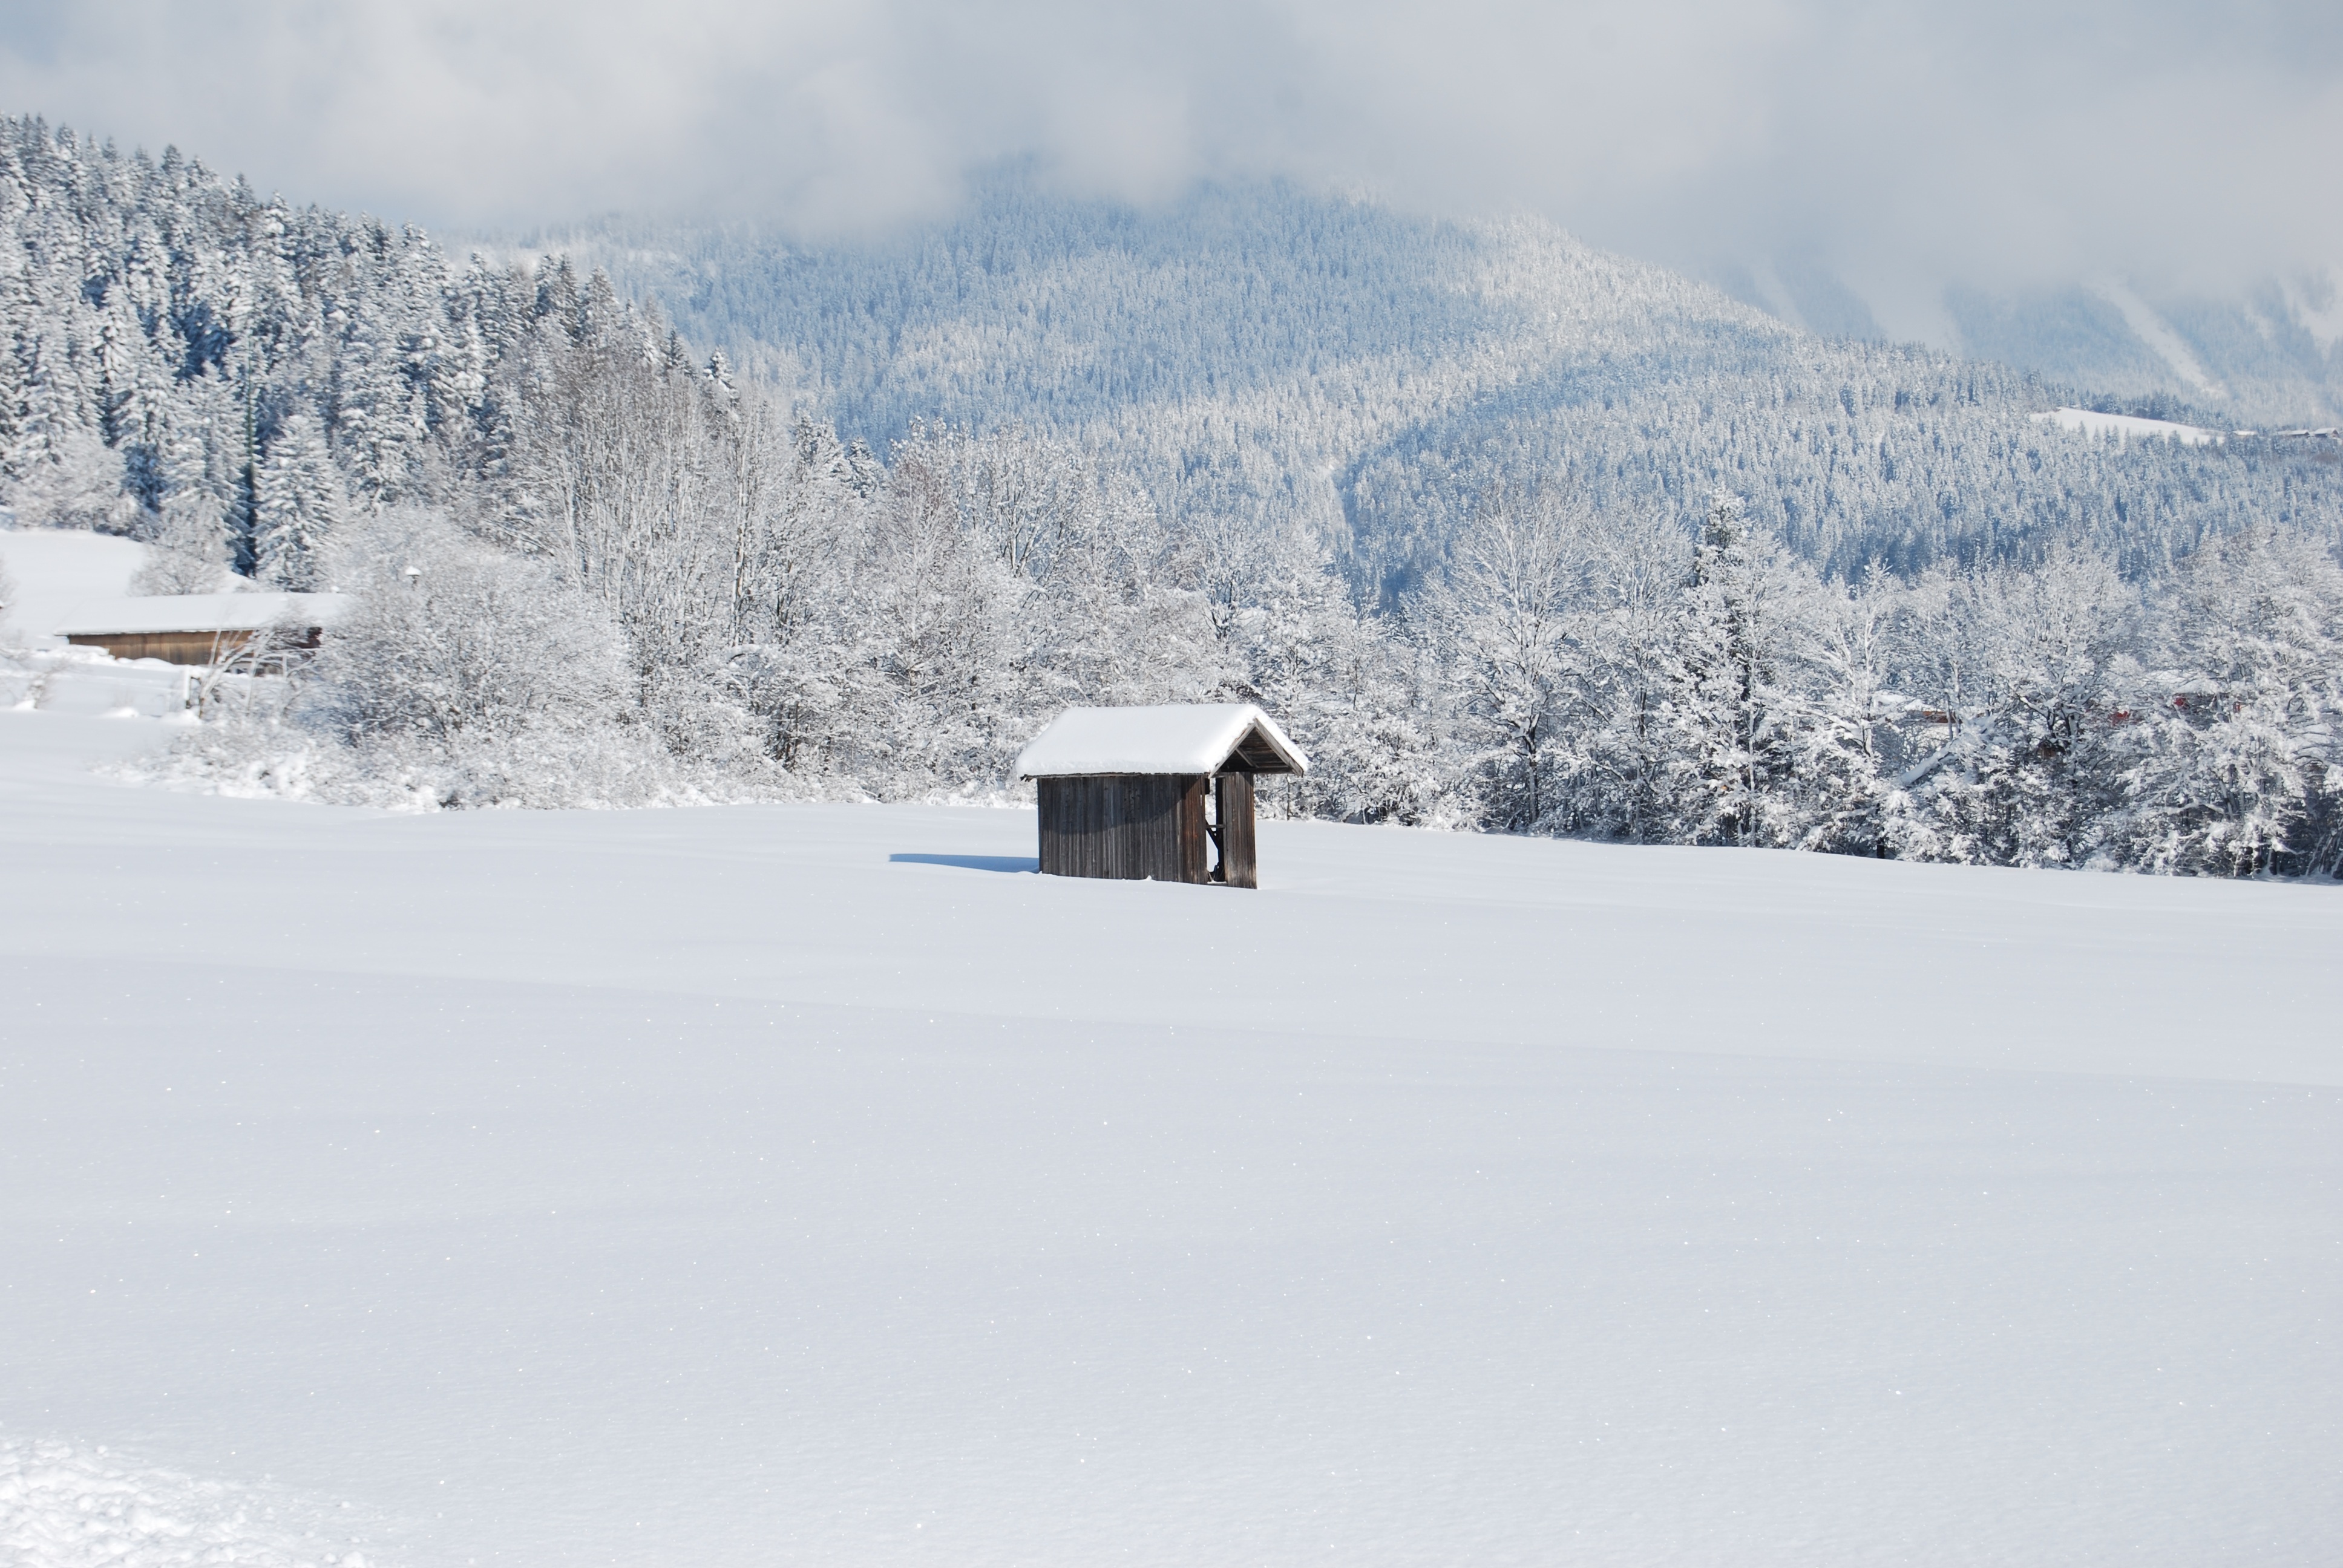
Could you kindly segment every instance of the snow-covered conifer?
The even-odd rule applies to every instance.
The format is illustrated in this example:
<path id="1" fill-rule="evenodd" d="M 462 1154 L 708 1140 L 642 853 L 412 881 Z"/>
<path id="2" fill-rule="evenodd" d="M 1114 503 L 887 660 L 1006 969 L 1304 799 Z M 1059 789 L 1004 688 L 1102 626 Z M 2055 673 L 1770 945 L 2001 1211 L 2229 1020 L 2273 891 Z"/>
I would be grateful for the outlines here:
<path id="1" fill-rule="evenodd" d="M 1810 572 L 1791 558 L 1768 529 L 1750 518 L 1742 498 L 1721 490 L 1712 497 L 1676 630 L 1664 723 L 1669 732 L 1677 832 L 1690 841 L 1753 845 L 1788 844 L 1799 836 L 1798 785 L 1805 729 L 1810 719 L 1805 666 L 1815 655 L 1816 587 Z"/>
<path id="2" fill-rule="evenodd" d="M 2343 573 L 2326 551 L 2259 531 L 2209 545 L 2182 562 L 2152 617 L 2146 667 L 2130 676 L 2127 722 L 2117 731 L 2126 799 L 2107 836 L 2126 860 L 2150 869 L 2236 875 L 2311 869 L 2318 845 L 2312 826 L 2331 810 L 2337 727 L 2343 719 Z"/>
<path id="3" fill-rule="evenodd" d="M 1914 749 L 1897 780 L 1913 802 L 1904 851 L 1926 858 L 2028 865 L 2081 865 L 2097 853 L 2099 829 L 2119 793 L 2115 715 L 2125 709 L 2125 652 L 2135 632 L 2137 595 L 2105 557 L 2087 550 L 2061 549 L 2032 571 L 1999 567 L 1938 575 L 1919 587 L 1899 628 L 1898 683 L 1933 719 L 1907 730 Z"/>
<path id="4" fill-rule="evenodd" d="M 1573 621 L 1574 660 L 1564 733 L 1568 827 L 1574 830 L 1645 841 L 1675 839 L 1677 775 L 1670 703 L 1678 682 L 1676 646 L 1684 598 L 1691 584 L 1691 543 L 1674 519 L 1645 508 L 1591 512 L 1581 545 L 1585 559 L 1584 594 Z"/>
<path id="5" fill-rule="evenodd" d="M 340 477 L 315 419 L 304 413 L 290 414 L 268 447 L 255 480 L 256 577 L 272 586 L 301 592 L 324 588 L 325 551 L 341 518 L 345 504 Z"/>

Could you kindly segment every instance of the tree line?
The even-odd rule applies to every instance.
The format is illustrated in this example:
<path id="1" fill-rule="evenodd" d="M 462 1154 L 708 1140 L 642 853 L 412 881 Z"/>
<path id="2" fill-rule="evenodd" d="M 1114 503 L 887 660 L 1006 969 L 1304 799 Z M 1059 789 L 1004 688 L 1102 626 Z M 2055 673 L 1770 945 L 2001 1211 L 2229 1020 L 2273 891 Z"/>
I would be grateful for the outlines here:
<path id="1" fill-rule="evenodd" d="M 1906 580 L 1875 567 L 1854 580 L 1825 578 L 1791 554 L 1733 495 L 1715 495 L 1694 537 L 1664 518 L 1594 511 L 1562 499 L 1490 498 L 1461 539 L 1456 571 L 1423 596 L 1412 625 L 1444 678 L 1452 762 L 1468 816 L 1486 825 L 1657 842 L 1760 845 L 1912 859 L 2219 874 L 2336 874 L 2343 845 L 2343 779 L 2335 743 L 2343 712 L 2343 573 L 2326 547 L 2297 533 L 2255 528 L 2215 539 L 2143 580 L 2087 546 L 2061 546 L 2035 565 L 1938 566 Z"/>
<path id="2" fill-rule="evenodd" d="M 5 280 L 0 475 L 20 522 L 114 528 L 151 541 L 148 589 L 199 592 L 226 581 L 350 591 L 357 608 L 268 712 L 203 727 L 166 766 L 343 799 L 487 806 L 769 798 L 1003 799 L 1020 745 L 1063 704 L 1256 699 L 1281 715 L 1319 765 L 1268 792 L 1270 809 L 1355 820 L 2006 864 L 2098 866 L 2215 874 L 2335 874 L 2341 856 L 2334 756 L 2341 588 L 2318 506 L 2258 514 L 2232 496 L 2211 524 L 2143 553 L 2097 528 L 2041 531 L 2029 549 L 1861 560 L 1796 533 L 1760 468 L 1708 493 L 1604 484 L 1586 447 L 1491 445 L 1506 460 L 1452 466 L 1419 570 L 1361 575 L 1354 520 L 1337 507 L 1238 508 L 1211 485 L 1166 483 L 1162 452 L 1085 426 L 910 422 L 878 447 L 847 437 L 803 401 L 699 352 L 598 273 L 450 258 L 419 233 L 264 199 L 172 153 L 150 161 L 16 120 L 0 136 L 0 217 L 25 263 Z M 1838 407 L 1859 444 L 1892 410 L 1847 387 Z M 1835 474 L 1830 444 L 1778 425 Z"/>

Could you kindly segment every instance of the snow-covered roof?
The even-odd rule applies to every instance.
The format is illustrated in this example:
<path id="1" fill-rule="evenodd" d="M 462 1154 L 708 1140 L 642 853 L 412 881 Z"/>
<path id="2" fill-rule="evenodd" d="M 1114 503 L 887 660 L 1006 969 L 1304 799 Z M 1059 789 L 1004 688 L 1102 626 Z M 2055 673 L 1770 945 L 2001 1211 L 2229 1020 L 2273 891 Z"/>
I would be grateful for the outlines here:
<path id="1" fill-rule="evenodd" d="M 1261 708 L 1252 703 L 1070 709 L 1059 716 L 1021 753 L 1016 769 L 1020 778 L 1107 774 L 1208 774 L 1222 770 L 1234 759 L 1253 773 L 1306 773 L 1307 759 Z"/>
<path id="2" fill-rule="evenodd" d="M 276 626 L 328 627 L 347 613 L 350 596 L 328 593 L 264 593 L 257 592 L 136 597 L 89 604 L 54 629 L 55 635 L 69 637 L 185 632 L 250 631 Z"/>

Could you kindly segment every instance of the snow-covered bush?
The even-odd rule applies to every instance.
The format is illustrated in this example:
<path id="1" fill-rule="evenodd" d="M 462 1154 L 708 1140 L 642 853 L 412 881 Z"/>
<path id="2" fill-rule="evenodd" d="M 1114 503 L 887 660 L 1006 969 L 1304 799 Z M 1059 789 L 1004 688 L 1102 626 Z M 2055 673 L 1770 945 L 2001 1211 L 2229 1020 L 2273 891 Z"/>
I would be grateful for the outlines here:
<path id="1" fill-rule="evenodd" d="M 227 530 L 225 510 L 215 498 L 203 490 L 191 490 L 172 496 L 149 528 L 147 558 L 128 584 L 132 594 L 156 596 L 202 594 L 224 591 L 236 581 L 228 571 Z"/>
<path id="2" fill-rule="evenodd" d="M 124 488 L 125 467 L 122 455 L 107 447 L 98 431 L 74 421 L 51 430 L 29 421 L 6 465 L 6 499 L 21 525 L 84 528 L 117 533 L 130 531 L 140 516 L 139 505 Z"/>
<path id="3" fill-rule="evenodd" d="M 295 723 L 232 714 L 187 732 L 161 755 L 116 766 L 114 774 L 131 780 L 233 796 L 277 798 L 415 811 L 467 809 L 588 809 L 679 806 L 787 798 L 786 780 L 764 783 L 690 769 L 638 731 L 529 726 L 491 740 L 468 736 L 435 745 L 409 738 L 383 738 L 353 746 Z"/>
<path id="4" fill-rule="evenodd" d="M 551 567 L 474 541 L 432 513 L 401 510 L 387 514 L 344 556 L 341 583 L 355 601 L 302 676 L 299 711 L 311 725 L 355 745 L 397 739 L 445 745 L 461 737 L 491 743 L 542 724 L 596 729 L 625 716 L 628 692 L 624 640 L 600 604 L 559 578 Z"/>

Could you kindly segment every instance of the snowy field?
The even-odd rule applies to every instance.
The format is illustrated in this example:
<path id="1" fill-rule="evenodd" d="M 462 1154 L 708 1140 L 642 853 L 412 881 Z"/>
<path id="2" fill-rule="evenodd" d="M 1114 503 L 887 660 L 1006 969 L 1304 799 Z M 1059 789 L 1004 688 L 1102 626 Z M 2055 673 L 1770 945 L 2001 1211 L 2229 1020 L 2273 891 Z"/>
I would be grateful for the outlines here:
<path id="1" fill-rule="evenodd" d="M 76 531 L 0 528 L 0 565 L 17 586 L 15 595 L 0 612 L 0 648 L 51 649 L 65 647 L 64 638 L 54 635 L 54 628 L 85 613 L 96 613 L 119 603 L 128 595 L 128 583 L 145 559 L 146 548 L 131 540 Z"/>
<path id="2" fill-rule="evenodd" d="M 1264 824 L 1262 892 L 1039 879 L 1027 812 L 839 807 L 406 817 L 120 787 L 89 770 L 166 737 L 169 671 L 79 660 L 0 733 L 0 1563 L 531 1564 L 2325 1563 L 2343 1539 L 2343 895 L 2328 887 L 2231 885 Z"/>
<path id="3" fill-rule="evenodd" d="M 2217 444 L 2225 438 L 2218 433 L 2199 427 L 2174 421 L 2062 407 L 2054 410 L 2033 414 L 2029 417 L 2037 423 L 2054 421 L 2064 430 L 2103 436 L 2112 434 L 2123 438 L 2161 438 L 2176 440 L 2186 446 Z"/>

